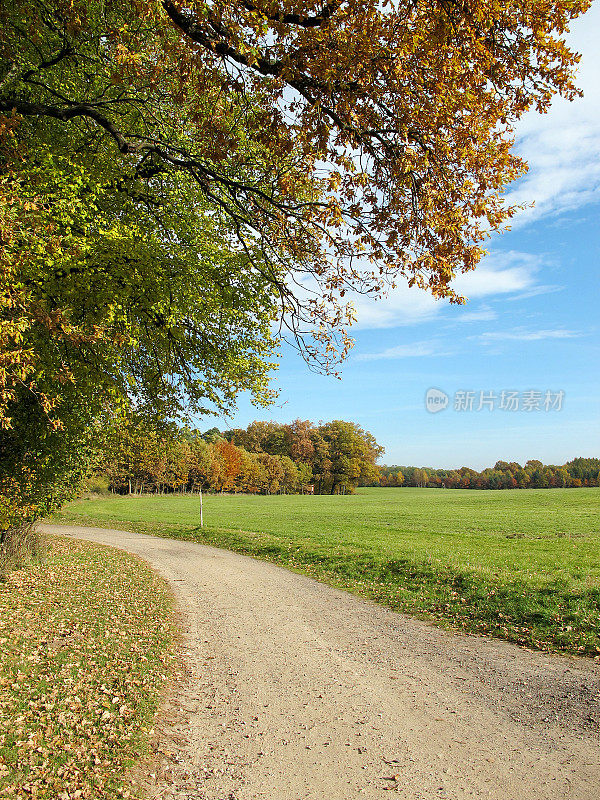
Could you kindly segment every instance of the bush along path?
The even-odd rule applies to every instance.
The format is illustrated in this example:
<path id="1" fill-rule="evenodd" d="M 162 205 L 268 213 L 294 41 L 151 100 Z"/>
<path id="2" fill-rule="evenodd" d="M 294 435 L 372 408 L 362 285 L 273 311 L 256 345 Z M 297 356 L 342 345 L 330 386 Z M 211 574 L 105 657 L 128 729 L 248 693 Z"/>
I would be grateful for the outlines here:
<path id="1" fill-rule="evenodd" d="M 148 748 L 148 735 L 164 684 L 174 664 L 175 629 L 171 594 L 167 585 L 139 558 L 101 545 L 51 537 L 44 560 L 12 573 L 0 585 L 0 798 L 71 800 L 97 800 L 132 797 L 130 767 Z"/>

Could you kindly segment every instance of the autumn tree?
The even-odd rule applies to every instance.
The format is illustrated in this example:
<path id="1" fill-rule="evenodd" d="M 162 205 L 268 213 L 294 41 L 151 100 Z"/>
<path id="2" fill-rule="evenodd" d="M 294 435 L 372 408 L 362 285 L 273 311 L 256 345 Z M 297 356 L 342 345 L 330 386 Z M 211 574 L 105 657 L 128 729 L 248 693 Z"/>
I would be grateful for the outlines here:
<path id="1" fill-rule="evenodd" d="M 329 369 L 350 344 L 343 327 L 354 317 L 344 295 L 351 289 L 378 296 L 399 279 L 456 302 L 451 277 L 478 264 L 486 236 L 502 227 L 515 211 L 502 203 L 502 189 L 525 170 L 511 150 L 514 122 L 532 107 L 544 112 L 556 92 L 573 99 L 576 57 L 562 41 L 570 20 L 587 9 L 590 1 L 426 0 L 390 4 L 372 0 L 305 0 L 277 5 L 268 0 L 189 0 L 185 5 L 151 0 L 8 0 L 0 11 L 0 237 L 0 419 L 6 428 L 37 413 L 36 425 L 72 444 L 105 406 L 133 396 L 175 414 L 231 406 L 239 390 L 250 389 L 259 402 L 268 402 L 267 378 L 272 364 L 274 320 L 317 368 Z M 66 383 L 73 385 L 80 415 L 68 414 Z M 5 434 L 5 450 L 17 440 Z"/>
<path id="2" fill-rule="evenodd" d="M 423 469 L 419 468 L 414 470 L 413 477 L 413 481 L 415 486 L 422 488 L 427 486 L 429 478 L 428 472 Z"/>
<path id="3" fill-rule="evenodd" d="M 261 491 L 267 494 L 274 494 L 279 492 L 284 478 L 284 469 L 278 457 L 265 453 L 261 453 L 256 456 L 258 463 L 262 466 L 261 474 L 262 480 Z"/>
<path id="4" fill-rule="evenodd" d="M 511 153 L 513 123 L 528 109 L 546 110 L 555 92 L 574 98 L 573 72 L 577 59 L 562 39 L 570 21 L 589 6 L 588 0 L 515 3 L 481 0 L 459 3 L 434 0 L 385 5 L 375 0 L 288 3 L 282 8 L 269 2 L 191 0 L 184 6 L 165 0 L 113 0 L 103 4 L 77 0 L 26 1 L 4 5 L 0 105 L 7 134 L 23 153 L 43 152 L 48 137 L 61 140 L 65 156 L 93 151 L 114 197 L 124 195 L 179 240 L 179 214 L 168 215 L 162 202 L 175 194 L 190 236 L 199 205 L 228 220 L 232 248 L 236 243 L 280 301 L 282 324 L 291 327 L 298 342 L 305 322 L 320 340 L 347 317 L 339 301 L 350 287 L 377 293 L 398 276 L 455 300 L 450 282 L 454 272 L 474 267 L 481 255 L 481 241 L 512 216 L 499 197 L 506 184 L 523 172 L 524 164 Z M 84 174 L 80 194 L 86 197 L 97 182 L 84 158 L 75 161 Z M 24 170 L 17 157 L 9 168 L 20 178 Z M 312 279 L 296 292 L 293 280 Z"/>
<path id="5" fill-rule="evenodd" d="M 282 455 L 279 460 L 283 473 L 280 482 L 281 489 L 284 494 L 297 492 L 299 488 L 300 472 L 296 465 L 288 455 Z"/>
<path id="6" fill-rule="evenodd" d="M 329 451 L 329 445 L 317 428 L 310 431 L 310 437 L 313 448 L 312 467 L 312 471 L 316 493 L 327 493 L 332 482 L 331 477 L 331 468 L 332 464 Z"/>
<path id="7" fill-rule="evenodd" d="M 169 445 L 167 451 L 167 471 L 166 484 L 174 491 L 184 492 L 187 488 L 189 484 L 190 475 L 193 465 L 193 453 L 189 443 L 181 439 L 174 439 Z"/>
<path id="8" fill-rule="evenodd" d="M 391 485 L 398 486 L 402 486 L 404 482 L 404 476 L 401 470 L 399 470 L 393 474 L 393 484 Z"/>
<path id="9" fill-rule="evenodd" d="M 313 484 L 313 469 L 310 463 L 303 461 L 295 462 L 298 473 L 298 490 L 300 493 L 304 493 L 305 489 Z"/>
<path id="10" fill-rule="evenodd" d="M 239 450 L 231 443 L 223 440 L 215 443 L 212 448 L 220 455 L 222 466 L 220 475 L 221 479 L 220 486 L 221 491 L 229 491 L 234 490 L 242 467 L 242 460 Z"/>
<path id="11" fill-rule="evenodd" d="M 240 459 L 240 469 L 237 480 L 236 486 L 236 490 L 241 492 L 256 493 L 260 492 L 262 486 L 266 484 L 266 474 L 256 455 L 247 451 L 243 448 L 238 448 Z"/>
<path id="12" fill-rule="evenodd" d="M 311 439 L 310 433 L 312 426 L 312 422 L 297 419 L 289 425 L 290 435 L 290 457 L 296 462 L 302 462 L 311 463 L 314 455 L 314 445 Z"/>
<path id="13" fill-rule="evenodd" d="M 74 115 L 69 125 L 52 114 L 18 113 L 20 91 L 32 108 L 44 98 L 80 93 L 99 107 L 118 107 L 119 44 L 106 35 L 131 7 L 118 4 L 74 6 L 28 2 L 3 6 L 0 39 L 0 125 L 0 240 L 0 453 L 0 545 L 6 530 L 28 523 L 59 505 L 77 486 L 89 468 L 94 424 L 113 407 L 133 401 L 167 417 L 208 407 L 229 408 L 242 388 L 252 391 L 258 403 L 268 402 L 269 355 L 274 345 L 271 328 L 276 302 L 273 288 L 256 268 L 258 246 L 232 248 L 235 224 L 214 212 L 197 182 L 174 174 L 152 177 L 138 159 L 114 158 L 114 140 L 100 127 L 89 126 L 90 117 Z M 178 129 L 172 74 L 155 98 L 151 113 L 164 118 L 172 114 L 172 130 Z M 119 119 L 131 131 L 149 128 L 132 105 Z M 154 89 L 136 87 L 148 98 Z"/>
<path id="14" fill-rule="evenodd" d="M 600 477 L 600 458 L 584 458 L 578 457 L 564 465 L 567 473 L 572 480 L 579 480 L 590 486 L 600 485 L 599 479 Z"/>
<path id="15" fill-rule="evenodd" d="M 288 424 L 253 422 L 246 430 L 238 429 L 222 433 L 215 427 L 209 431 L 210 442 L 205 441 L 205 434 L 185 426 L 157 424 L 138 414 L 131 414 L 124 417 L 115 416 L 95 431 L 102 443 L 104 456 L 99 468 L 111 490 L 121 493 L 162 492 L 227 491 L 271 494 L 276 493 L 304 492 L 308 485 L 315 485 L 317 493 L 350 493 L 357 486 L 453 488 L 501 490 L 505 489 L 590 487 L 599 485 L 600 458 L 576 458 L 564 465 L 545 465 L 540 461 L 528 461 L 524 469 L 516 462 L 497 461 L 495 465 L 479 472 L 467 467 L 456 470 L 402 466 L 379 466 L 375 463 L 383 451 L 371 435 L 354 423 L 338 421 L 315 425 L 307 421 Z M 283 431 L 287 435 L 299 425 L 310 442 L 312 455 L 310 461 L 265 452 L 259 444 L 259 431 L 272 443 L 280 440 L 279 433 Z M 253 443 L 252 452 L 237 444 L 237 439 Z M 297 455 L 308 456 L 308 450 L 302 449 Z"/>
<path id="16" fill-rule="evenodd" d="M 545 465 L 539 460 L 527 461 L 524 469 L 518 462 L 497 461 L 493 468 L 487 468 L 479 472 L 463 466 L 460 470 L 450 470 L 429 468 L 425 469 L 407 466 L 400 469 L 396 466 L 385 466 L 379 467 L 382 477 L 381 485 L 386 486 L 398 485 L 474 489 L 487 489 L 570 488 L 582 486 L 600 486 L 598 470 L 600 459 L 592 458 L 576 458 L 562 466 L 552 465 Z"/>
<path id="17" fill-rule="evenodd" d="M 353 492 L 359 482 L 368 483 L 378 474 L 375 461 L 383 452 L 383 448 L 378 445 L 373 436 L 354 423 L 337 420 L 320 426 L 318 430 L 320 435 L 328 447 L 329 470 L 321 478 L 322 490 L 328 491 L 332 494 Z"/>
<path id="18" fill-rule="evenodd" d="M 143 482 L 139 481 L 139 462 L 134 455 L 141 437 L 135 426 L 132 418 L 118 418 L 112 420 L 104 440 L 101 467 L 102 472 L 107 480 L 109 485 L 113 489 L 122 490 L 126 488 L 130 493 L 137 474 L 138 477 L 138 485 L 135 490 L 143 491 Z"/>

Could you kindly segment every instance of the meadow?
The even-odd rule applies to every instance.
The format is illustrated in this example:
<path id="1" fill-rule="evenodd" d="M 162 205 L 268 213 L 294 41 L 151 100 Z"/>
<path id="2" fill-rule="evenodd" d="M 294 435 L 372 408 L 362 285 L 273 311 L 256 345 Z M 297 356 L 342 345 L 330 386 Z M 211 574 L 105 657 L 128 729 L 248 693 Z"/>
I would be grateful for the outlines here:
<path id="1" fill-rule="evenodd" d="M 600 488 L 494 491 L 364 488 L 350 496 L 242 495 L 209 495 L 204 497 L 204 529 L 199 527 L 200 504 L 198 496 L 115 496 L 77 500 L 53 518 L 57 521 L 120 528 L 221 546 L 286 566 L 387 605 L 396 610 L 422 616 L 444 626 L 494 635 L 536 648 L 600 657 Z"/>

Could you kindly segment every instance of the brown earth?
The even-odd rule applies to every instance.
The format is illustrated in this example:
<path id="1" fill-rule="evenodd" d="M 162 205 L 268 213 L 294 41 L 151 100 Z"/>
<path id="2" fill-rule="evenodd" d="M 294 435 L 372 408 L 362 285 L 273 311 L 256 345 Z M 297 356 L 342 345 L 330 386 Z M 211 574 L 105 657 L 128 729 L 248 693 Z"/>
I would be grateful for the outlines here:
<path id="1" fill-rule="evenodd" d="M 443 631 L 270 564 L 206 546 L 112 530 L 46 525 L 43 530 L 116 546 L 143 557 L 171 582 L 184 620 L 184 652 L 188 673 L 157 727 L 157 768 L 147 779 L 148 797 L 193 800 L 338 800 L 387 798 L 394 792 L 406 800 L 461 800 L 468 797 L 501 800 L 598 800 L 600 796 L 599 736 L 600 726 L 600 669 L 594 661 L 532 652 L 498 640 Z"/>

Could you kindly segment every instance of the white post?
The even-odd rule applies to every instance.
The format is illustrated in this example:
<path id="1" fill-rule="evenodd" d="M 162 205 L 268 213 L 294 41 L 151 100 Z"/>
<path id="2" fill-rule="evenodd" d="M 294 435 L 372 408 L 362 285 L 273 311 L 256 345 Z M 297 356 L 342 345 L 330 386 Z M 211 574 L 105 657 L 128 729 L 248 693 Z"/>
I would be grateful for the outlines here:
<path id="1" fill-rule="evenodd" d="M 200 486 L 200 526 L 202 529 L 203 525 L 203 501 L 202 490 Z"/>

